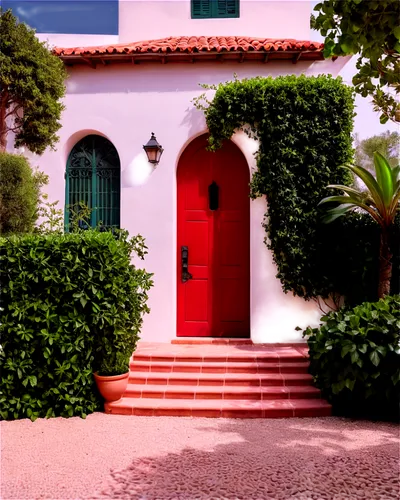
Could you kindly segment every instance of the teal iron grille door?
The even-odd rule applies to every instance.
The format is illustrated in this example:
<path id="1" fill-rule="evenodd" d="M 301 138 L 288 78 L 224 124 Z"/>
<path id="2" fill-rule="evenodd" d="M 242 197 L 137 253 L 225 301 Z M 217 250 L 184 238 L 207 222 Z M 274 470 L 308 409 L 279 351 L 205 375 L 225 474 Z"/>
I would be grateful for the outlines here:
<path id="1" fill-rule="evenodd" d="M 75 145 L 70 154 L 67 162 L 66 177 L 66 192 L 65 225 L 68 231 L 72 210 L 77 211 L 82 203 L 88 207 L 91 211 L 90 225 L 94 227 L 100 225 L 106 228 L 120 228 L 120 162 L 118 154 L 112 143 L 103 137 L 95 135 L 88 135 Z"/>

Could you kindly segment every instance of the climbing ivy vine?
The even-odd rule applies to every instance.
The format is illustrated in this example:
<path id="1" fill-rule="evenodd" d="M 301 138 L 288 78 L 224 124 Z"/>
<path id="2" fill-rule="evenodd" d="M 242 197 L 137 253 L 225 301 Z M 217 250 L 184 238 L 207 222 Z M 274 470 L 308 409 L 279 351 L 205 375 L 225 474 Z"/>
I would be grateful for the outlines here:
<path id="1" fill-rule="evenodd" d="M 265 196 L 268 204 L 264 225 L 267 234 L 265 242 L 272 251 L 283 290 L 308 299 L 345 296 L 349 303 L 373 299 L 376 279 L 376 257 L 378 238 L 377 228 L 361 214 L 356 214 L 327 226 L 321 222 L 321 209 L 317 207 L 320 200 L 329 194 L 327 184 L 351 184 L 353 180 L 347 171 L 339 166 L 352 160 L 353 153 L 351 136 L 354 112 L 354 98 L 352 89 L 342 83 L 341 79 L 328 76 L 309 77 L 303 76 L 284 76 L 276 78 L 258 77 L 241 81 L 236 80 L 213 86 L 201 85 L 206 89 L 216 91 L 212 99 L 207 99 L 207 92 L 194 100 L 195 106 L 204 111 L 209 132 L 209 149 L 216 150 L 239 129 L 260 141 L 256 155 L 258 167 L 251 180 L 251 198 Z"/>

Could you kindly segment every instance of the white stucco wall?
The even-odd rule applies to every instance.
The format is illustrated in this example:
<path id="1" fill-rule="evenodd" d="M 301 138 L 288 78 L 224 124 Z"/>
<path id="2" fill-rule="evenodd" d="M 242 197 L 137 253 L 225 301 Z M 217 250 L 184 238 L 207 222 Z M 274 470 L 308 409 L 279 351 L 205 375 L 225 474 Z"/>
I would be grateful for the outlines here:
<path id="1" fill-rule="evenodd" d="M 91 68 L 84 66 L 72 68 L 67 84 L 68 92 L 65 99 L 66 109 L 62 116 L 63 126 L 59 132 L 60 141 L 55 152 L 48 150 L 40 157 L 31 155 L 33 165 L 37 165 L 51 177 L 48 189 L 50 201 L 57 200 L 64 206 L 65 186 L 64 174 L 67 157 L 74 144 L 88 133 L 98 133 L 105 136 L 115 145 L 121 159 L 121 225 L 132 234 L 140 233 L 145 237 L 149 248 L 149 253 L 143 265 L 154 274 L 155 285 L 150 294 L 151 314 L 145 317 L 142 339 L 168 342 L 176 336 L 176 170 L 180 154 L 192 139 L 206 131 L 204 115 L 193 107 L 191 100 L 204 91 L 197 84 L 223 82 L 231 79 L 236 71 L 239 79 L 260 75 L 264 76 L 295 73 L 318 74 L 326 71 L 326 63 L 300 63 L 294 65 L 290 62 L 274 62 L 266 64 L 242 63 L 217 64 L 219 63 L 125 65 Z M 321 313 L 315 304 L 282 292 L 271 254 L 263 242 L 265 234 L 261 224 L 267 207 L 265 199 L 251 200 L 251 337 L 254 342 L 290 342 L 301 341 L 300 334 L 293 328 L 318 323 Z M 160 163 L 155 170 L 148 163 L 142 148 L 149 138 L 152 131 L 165 149 Z M 236 134 L 233 139 L 243 152 L 252 171 L 255 167 L 254 152 L 258 146 L 244 134 Z M 335 74 L 342 68 L 343 60 L 330 63 L 329 72 Z"/>
<path id="2" fill-rule="evenodd" d="M 119 2 L 119 33 L 121 42 L 126 42 L 161 38 L 171 36 L 230 36 L 235 35 L 256 37 L 309 39 L 309 22 L 311 10 L 311 3 L 307 0 L 240 0 L 240 18 L 208 19 L 191 19 L 191 0 L 124 0 Z"/>

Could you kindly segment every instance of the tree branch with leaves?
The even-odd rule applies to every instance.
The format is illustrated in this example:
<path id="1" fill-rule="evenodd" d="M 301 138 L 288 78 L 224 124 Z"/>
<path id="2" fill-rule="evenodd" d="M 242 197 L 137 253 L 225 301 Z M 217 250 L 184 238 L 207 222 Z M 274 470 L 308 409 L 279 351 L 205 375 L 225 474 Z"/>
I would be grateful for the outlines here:
<path id="1" fill-rule="evenodd" d="M 371 96 L 375 111 L 381 112 L 380 119 L 382 125 L 389 120 L 400 121 L 400 106 L 398 96 L 400 92 L 400 2 L 395 0 L 326 0 L 315 6 L 314 10 L 318 12 L 317 16 L 311 15 L 311 27 L 325 37 L 324 48 L 324 56 L 328 58 L 334 56 L 359 55 L 356 65 L 358 71 L 353 77 L 352 82 L 357 93 L 364 97 Z"/>
<path id="2" fill-rule="evenodd" d="M 0 10 L 0 151 L 6 151 L 8 135 L 11 131 L 15 134 L 14 147 L 24 146 L 34 153 L 41 154 L 48 147 L 53 148 L 58 139 L 57 132 L 61 126 L 60 119 L 64 106 L 61 101 L 65 94 L 65 81 L 67 74 L 63 62 L 51 52 L 45 42 L 40 42 L 35 35 L 35 31 L 23 23 L 19 23 L 9 10 L 4 12 Z"/>

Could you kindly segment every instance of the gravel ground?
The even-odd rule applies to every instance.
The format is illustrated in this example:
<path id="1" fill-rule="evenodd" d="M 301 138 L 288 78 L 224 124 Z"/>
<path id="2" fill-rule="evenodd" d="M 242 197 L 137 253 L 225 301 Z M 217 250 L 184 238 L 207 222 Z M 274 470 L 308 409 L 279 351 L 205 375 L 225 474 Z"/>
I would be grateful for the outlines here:
<path id="1" fill-rule="evenodd" d="M 399 499 L 399 467 L 400 441 L 399 428 L 396 424 L 348 420 L 339 418 L 275 419 L 218 419 L 163 417 L 130 417 L 97 413 L 84 420 L 78 418 L 29 421 L 1 422 L 2 500 L 44 499 L 61 500 L 73 499 L 180 500 L 237 500 L 286 499 L 309 500 L 332 499 L 336 500 L 359 499 L 384 500 Z"/>

